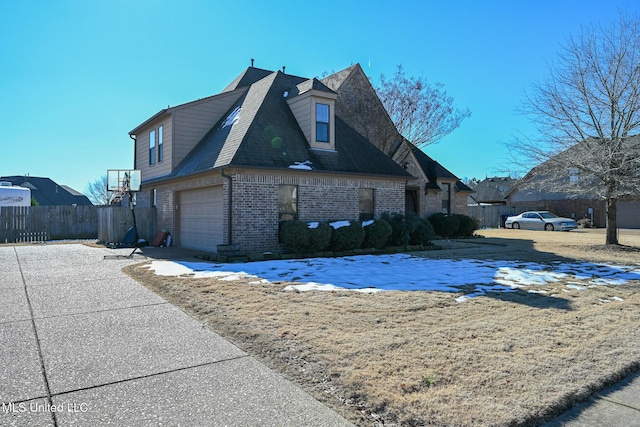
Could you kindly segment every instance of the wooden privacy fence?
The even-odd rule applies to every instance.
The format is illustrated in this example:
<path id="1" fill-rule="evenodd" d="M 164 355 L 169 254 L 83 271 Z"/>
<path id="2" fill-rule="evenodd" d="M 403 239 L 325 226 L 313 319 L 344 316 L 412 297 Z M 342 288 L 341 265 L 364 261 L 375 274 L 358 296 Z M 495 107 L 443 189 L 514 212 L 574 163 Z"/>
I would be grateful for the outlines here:
<path id="1" fill-rule="evenodd" d="M 49 240 L 74 239 L 96 239 L 107 242 L 120 242 L 133 222 L 130 208 L 126 207 L 96 206 L 33 206 L 31 207 L 0 207 L 0 243 L 41 242 Z M 139 237 L 151 242 L 156 232 L 156 221 L 155 208 L 135 208 Z"/>
<path id="2" fill-rule="evenodd" d="M 122 241 L 127 231 L 133 224 L 133 217 L 130 207 L 107 207 L 98 207 L 98 236 L 98 240 L 104 242 L 118 243 Z M 157 231 L 156 222 L 156 211 L 154 207 L 148 208 L 134 208 L 135 212 L 137 228 L 139 238 L 152 242 Z"/>
<path id="3" fill-rule="evenodd" d="M 516 208 L 504 205 L 477 205 L 473 206 L 468 206 L 468 215 L 473 218 L 478 220 L 480 228 L 498 228 L 503 226 L 502 219 L 502 215 L 515 215 L 519 213 Z"/>
<path id="4" fill-rule="evenodd" d="M 36 242 L 50 240 L 95 238 L 97 234 L 97 215 L 95 206 L 33 206 L 29 207 L 0 207 L 0 243 Z"/>

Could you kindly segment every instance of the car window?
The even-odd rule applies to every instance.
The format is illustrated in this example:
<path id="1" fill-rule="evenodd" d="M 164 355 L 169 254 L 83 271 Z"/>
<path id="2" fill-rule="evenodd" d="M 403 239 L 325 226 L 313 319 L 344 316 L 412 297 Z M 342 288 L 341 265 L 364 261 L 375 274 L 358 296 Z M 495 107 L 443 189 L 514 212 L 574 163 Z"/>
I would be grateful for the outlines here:
<path id="1" fill-rule="evenodd" d="M 541 211 L 540 216 L 547 219 L 558 218 L 558 216 L 552 213 L 548 212 L 542 212 Z"/>

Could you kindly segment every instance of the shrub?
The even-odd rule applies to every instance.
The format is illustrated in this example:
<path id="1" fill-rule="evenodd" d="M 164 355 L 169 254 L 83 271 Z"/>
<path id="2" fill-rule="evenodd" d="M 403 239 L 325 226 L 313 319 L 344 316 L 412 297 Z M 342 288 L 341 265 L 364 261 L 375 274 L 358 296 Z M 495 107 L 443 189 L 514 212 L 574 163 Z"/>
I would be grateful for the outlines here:
<path id="1" fill-rule="evenodd" d="M 281 224 L 279 233 L 280 241 L 284 246 L 294 252 L 299 254 L 308 252 L 309 248 L 309 230 L 307 222 L 297 221 L 286 221 Z"/>
<path id="2" fill-rule="evenodd" d="M 365 235 L 363 242 L 363 248 L 384 248 L 388 239 L 392 232 L 392 227 L 388 222 L 382 219 L 378 219 L 371 224 L 364 227 Z"/>
<path id="3" fill-rule="evenodd" d="M 412 231 L 412 223 L 407 221 L 402 214 L 386 212 L 382 214 L 381 218 L 387 222 L 388 222 L 392 229 L 392 232 L 387 241 L 387 246 L 404 246 L 408 244 L 410 240 L 410 236 Z"/>
<path id="4" fill-rule="evenodd" d="M 443 237 L 451 237 L 455 236 L 457 232 L 460 225 L 460 221 L 455 215 L 451 215 L 442 213 L 438 213 L 431 215 L 428 219 L 432 226 L 436 235 Z"/>
<path id="5" fill-rule="evenodd" d="M 360 247 L 365 236 L 365 231 L 359 221 L 350 221 L 350 225 L 332 229 L 331 237 L 331 249 L 335 251 L 341 251 L 352 250 Z"/>
<path id="6" fill-rule="evenodd" d="M 417 218 L 416 225 L 414 230 L 410 236 L 410 244 L 415 245 L 425 245 L 430 243 L 434 239 L 435 235 L 434 229 L 430 222 L 426 219 L 422 218 Z"/>
<path id="7" fill-rule="evenodd" d="M 309 252 L 319 252 L 324 250 L 330 245 L 331 241 L 332 228 L 327 222 L 323 222 L 314 227 L 309 227 L 308 233 L 309 245 Z"/>
<path id="8" fill-rule="evenodd" d="M 474 232 L 478 229 L 477 221 L 467 215 L 459 214 L 452 215 L 457 218 L 459 222 L 459 226 L 457 231 L 455 235 L 457 236 L 464 237 L 472 236 Z"/>

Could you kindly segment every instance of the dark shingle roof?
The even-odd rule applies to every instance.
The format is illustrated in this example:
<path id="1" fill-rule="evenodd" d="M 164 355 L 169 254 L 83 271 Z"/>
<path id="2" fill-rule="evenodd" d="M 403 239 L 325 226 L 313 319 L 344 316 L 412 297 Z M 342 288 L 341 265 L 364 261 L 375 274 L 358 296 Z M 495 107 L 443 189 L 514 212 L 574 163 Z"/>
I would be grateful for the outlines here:
<path id="1" fill-rule="evenodd" d="M 477 203 L 492 203 L 503 202 L 506 196 L 518 181 L 510 177 L 493 177 L 491 178 L 487 178 L 475 186 L 473 198 Z"/>
<path id="2" fill-rule="evenodd" d="M 12 176 L 0 177 L 0 181 L 7 181 L 12 183 L 12 185 L 25 187 L 31 189 L 31 196 L 42 206 L 69 205 L 92 205 L 91 201 L 84 195 L 66 186 L 59 185 L 49 178 L 38 177 Z"/>
<path id="3" fill-rule="evenodd" d="M 282 74 L 279 70 L 251 84 L 245 95 L 239 99 L 168 177 L 183 176 L 204 172 L 216 168 L 227 166 L 245 166 L 272 168 L 288 168 L 296 163 L 311 162 L 313 170 L 333 172 L 344 172 L 412 178 L 407 172 L 361 136 L 337 116 L 335 120 L 336 151 L 312 150 L 287 103 L 284 92 L 289 92 L 291 96 L 295 96 L 296 88 L 301 83 L 299 77 Z M 327 87 L 315 79 L 317 88 Z"/>
<path id="4" fill-rule="evenodd" d="M 434 189 L 439 190 L 440 188 L 437 183 L 437 179 L 456 179 L 455 186 L 458 191 L 464 191 L 473 192 L 473 190 L 463 183 L 452 173 L 417 147 L 413 147 L 412 150 L 415 157 L 423 171 L 427 177 L 428 182 L 425 186 L 429 189 Z"/>

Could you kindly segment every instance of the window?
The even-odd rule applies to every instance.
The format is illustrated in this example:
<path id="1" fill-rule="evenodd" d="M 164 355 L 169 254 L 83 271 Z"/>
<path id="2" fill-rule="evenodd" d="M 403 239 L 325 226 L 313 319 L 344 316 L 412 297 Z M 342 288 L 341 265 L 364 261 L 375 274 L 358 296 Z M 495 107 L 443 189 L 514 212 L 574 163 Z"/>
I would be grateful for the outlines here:
<path id="1" fill-rule="evenodd" d="M 279 213 L 279 221 L 289 221 L 297 219 L 297 186 L 293 185 L 281 185 L 279 188 L 279 197 L 278 201 Z"/>
<path id="2" fill-rule="evenodd" d="M 442 212 L 446 214 L 449 214 L 451 210 L 450 202 L 451 202 L 450 194 L 451 192 L 451 184 L 449 183 L 443 183 L 442 185 L 441 183 L 442 195 Z"/>
<path id="3" fill-rule="evenodd" d="M 155 138 L 156 132 L 157 131 L 153 130 L 149 132 L 149 165 L 154 165 L 155 163 L 155 144 L 156 140 Z"/>
<path id="4" fill-rule="evenodd" d="M 316 106 L 316 141 L 321 142 L 329 142 L 329 105 L 325 104 L 317 103 Z"/>
<path id="5" fill-rule="evenodd" d="M 579 180 L 579 169 L 577 168 L 569 168 L 569 180 L 571 184 L 577 184 Z"/>
<path id="6" fill-rule="evenodd" d="M 151 192 L 151 205 L 152 207 L 156 207 L 157 205 L 157 193 L 156 188 L 153 188 Z"/>
<path id="7" fill-rule="evenodd" d="M 373 189 L 360 188 L 359 191 L 359 217 L 360 221 L 370 220 L 374 219 L 374 194 Z"/>
<path id="8" fill-rule="evenodd" d="M 157 155 L 157 159 L 158 163 L 164 162 L 163 161 L 163 127 L 159 125 L 158 132 L 158 138 Z"/>

